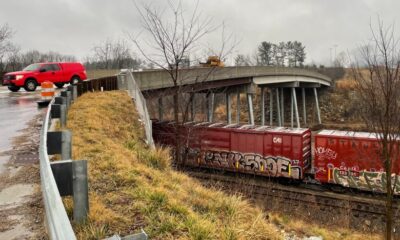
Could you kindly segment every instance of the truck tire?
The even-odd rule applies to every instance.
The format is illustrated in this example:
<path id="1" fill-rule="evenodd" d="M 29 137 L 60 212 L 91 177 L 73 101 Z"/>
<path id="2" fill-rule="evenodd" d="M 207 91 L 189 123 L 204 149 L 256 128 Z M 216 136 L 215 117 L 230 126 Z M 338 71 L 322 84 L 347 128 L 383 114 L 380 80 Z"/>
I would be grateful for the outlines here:
<path id="1" fill-rule="evenodd" d="M 8 89 L 13 92 L 18 92 L 20 89 L 20 87 L 16 86 L 8 86 Z"/>
<path id="2" fill-rule="evenodd" d="M 65 83 L 53 83 L 55 84 L 57 88 L 63 88 L 63 87 Z"/>
<path id="3" fill-rule="evenodd" d="M 71 78 L 70 83 L 72 85 L 76 85 L 81 82 L 81 79 L 77 76 L 75 76 Z"/>
<path id="4" fill-rule="evenodd" d="M 29 92 L 34 91 L 35 91 L 37 87 L 37 83 L 36 80 L 32 79 L 28 79 L 25 81 L 24 88 L 25 90 Z"/>

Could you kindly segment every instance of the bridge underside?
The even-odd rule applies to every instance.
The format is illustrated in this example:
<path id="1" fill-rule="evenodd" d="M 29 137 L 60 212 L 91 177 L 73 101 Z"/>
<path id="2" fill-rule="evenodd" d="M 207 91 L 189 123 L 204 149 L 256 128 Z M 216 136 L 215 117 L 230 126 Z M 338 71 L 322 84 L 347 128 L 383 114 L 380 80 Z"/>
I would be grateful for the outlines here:
<path id="1" fill-rule="evenodd" d="M 155 84 L 142 81 L 146 86 L 142 91 L 144 96 L 150 101 L 153 99 L 158 99 L 158 116 L 154 116 L 161 120 L 164 118 L 164 103 L 163 99 L 176 93 L 184 94 L 188 95 L 189 102 L 186 107 L 189 117 L 184 118 L 193 122 L 196 118 L 196 114 L 200 114 L 206 117 L 205 121 L 214 122 L 215 107 L 224 103 L 226 107 L 226 123 L 232 123 L 232 102 L 236 102 L 236 113 L 235 122 L 239 123 L 241 118 L 240 115 L 243 110 L 241 97 L 244 93 L 247 104 L 248 123 L 253 125 L 256 123 L 253 102 L 256 94 L 259 101 L 260 117 L 257 118 L 257 124 L 265 125 L 269 119 L 268 124 L 272 126 L 282 126 L 299 127 L 307 125 L 307 113 L 312 112 L 317 120 L 317 124 L 321 124 L 321 118 L 319 106 L 318 94 L 317 90 L 322 87 L 330 86 L 330 79 L 318 75 L 308 74 L 287 74 L 280 72 L 276 74 L 272 73 L 265 75 L 259 73 L 252 76 L 236 77 L 232 73 L 220 72 L 218 76 L 213 75 L 210 80 L 197 81 L 188 80 L 186 85 L 174 86 L 170 83 L 166 84 L 167 79 L 159 80 Z M 204 100 L 205 106 L 201 112 L 196 111 L 196 101 L 200 98 L 195 96 L 201 96 Z M 312 98 L 312 111 L 307 108 L 306 100 Z M 216 95 L 225 94 L 224 98 L 216 98 Z M 157 76 L 162 77 L 159 71 Z M 225 71 L 228 69 L 224 69 L 220 71 Z M 235 96 L 236 99 L 231 99 Z"/>
<path id="2" fill-rule="evenodd" d="M 304 82 L 294 81 L 264 83 L 260 81 L 254 81 L 250 78 L 244 78 L 240 79 L 227 80 L 204 84 L 199 84 L 174 88 L 160 89 L 149 91 L 145 91 L 144 94 L 149 101 L 157 99 L 158 111 L 156 118 L 163 120 L 164 118 L 165 105 L 163 99 L 177 92 L 189 95 L 188 112 L 189 115 L 188 120 L 193 122 L 196 118 L 196 114 L 200 114 L 206 117 L 205 121 L 214 122 L 215 109 L 217 105 L 225 104 L 226 122 L 230 124 L 234 122 L 239 123 L 243 112 L 243 100 L 241 96 L 245 95 L 247 104 L 248 124 L 255 124 L 275 126 L 297 127 L 308 126 L 307 119 L 310 112 L 314 114 L 318 124 L 321 124 L 321 117 L 319 107 L 318 93 L 317 90 L 322 87 L 320 83 Z M 255 119 L 254 108 L 253 104 L 255 95 L 257 95 L 260 111 L 259 118 Z M 196 102 L 202 97 L 205 106 L 196 111 Z M 307 109 L 307 104 L 306 100 L 311 98 L 313 102 L 312 109 Z M 236 109 L 233 111 L 232 106 L 232 102 L 236 102 Z M 219 97 L 218 103 L 216 96 L 225 94 L 224 98 Z M 232 116 L 232 112 L 237 112 L 236 116 Z"/>

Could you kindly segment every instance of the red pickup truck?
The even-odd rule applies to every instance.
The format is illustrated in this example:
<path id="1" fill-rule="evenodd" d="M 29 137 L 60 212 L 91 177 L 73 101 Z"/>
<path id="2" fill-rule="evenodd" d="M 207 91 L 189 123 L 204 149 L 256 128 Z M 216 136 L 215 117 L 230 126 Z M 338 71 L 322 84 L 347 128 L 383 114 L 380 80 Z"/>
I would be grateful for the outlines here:
<path id="1" fill-rule="evenodd" d="M 27 91 L 35 91 L 38 85 L 39 85 L 43 82 L 48 81 L 53 82 L 58 88 L 62 88 L 66 83 L 76 84 L 83 80 L 87 79 L 86 72 L 84 66 L 80 63 L 64 62 L 54 62 L 50 63 L 38 63 L 32 64 L 28 66 L 21 71 L 8 73 L 3 76 L 3 85 L 7 85 L 9 90 L 13 92 L 17 92 L 22 86 Z"/>

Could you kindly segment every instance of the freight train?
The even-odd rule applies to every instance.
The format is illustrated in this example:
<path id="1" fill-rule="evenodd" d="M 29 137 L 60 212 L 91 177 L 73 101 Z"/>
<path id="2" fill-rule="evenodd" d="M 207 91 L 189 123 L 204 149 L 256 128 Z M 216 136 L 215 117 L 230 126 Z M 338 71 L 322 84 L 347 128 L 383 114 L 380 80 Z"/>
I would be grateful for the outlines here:
<path id="1" fill-rule="evenodd" d="M 376 135 L 372 133 L 330 130 L 322 130 L 313 134 L 309 128 L 293 128 L 247 125 L 216 123 L 202 122 L 198 123 L 192 122 L 177 127 L 173 122 L 153 120 L 153 135 L 155 142 L 161 145 L 175 146 L 176 140 L 176 131 L 179 132 L 180 143 L 185 165 L 193 167 L 204 167 L 271 177 L 287 178 L 299 181 L 305 181 L 332 186 L 339 186 L 375 192 L 386 192 L 386 174 L 381 160 L 379 160 L 380 145 Z M 397 196 L 400 192 L 399 172 L 400 161 L 394 161 L 392 178 L 395 185 L 394 191 Z"/>

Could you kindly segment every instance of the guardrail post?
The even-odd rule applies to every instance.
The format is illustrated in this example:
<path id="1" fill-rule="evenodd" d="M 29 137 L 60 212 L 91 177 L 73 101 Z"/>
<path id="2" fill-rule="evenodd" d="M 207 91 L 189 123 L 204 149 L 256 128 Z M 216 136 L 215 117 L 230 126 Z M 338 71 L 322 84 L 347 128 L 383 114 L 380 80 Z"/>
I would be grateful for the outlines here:
<path id="1" fill-rule="evenodd" d="M 68 110 L 71 104 L 71 92 L 67 91 L 61 91 L 61 97 L 64 97 L 66 101 L 65 100 L 67 108 Z"/>
<path id="2" fill-rule="evenodd" d="M 71 159 L 71 144 L 72 136 L 71 132 L 67 130 L 63 130 L 63 131 L 52 132 L 48 132 L 47 135 L 48 139 L 47 140 L 47 146 L 48 154 L 52 155 L 53 154 L 61 154 L 61 158 L 62 160 L 66 160 Z"/>
<path id="3" fill-rule="evenodd" d="M 65 127 L 66 125 L 67 110 L 66 97 L 55 97 L 55 99 L 54 103 L 60 105 L 59 110 L 60 114 L 59 116 L 61 124 L 61 127 Z"/>
<path id="4" fill-rule="evenodd" d="M 73 199 L 74 203 L 73 216 L 75 222 L 80 222 L 86 219 L 89 210 L 88 191 L 87 165 L 87 160 L 76 160 L 72 162 L 73 190 Z"/>
<path id="5" fill-rule="evenodd" d="M 68 130 L 64 130 L 63 132 L 62 130 L 61 145 L 61 159 L 64 160 L 71 159 L 72 155 L 72 133 Z"/>
<path id="6" fill-rule="evenodd" d="M 67 88 L 70 93 L 71 97 L 71 100 L 72 102 L 76 100 L 77 98 L 77 89 L 76 85 L 69 85 L 71 86 L 67 86 L 69 87 Z"/>
<path id="7" fill-rule="evenodd" d="M 54 118 L 59 118 L 60 120 L 61 127 L 65 127 L 66 125 L 66 105 L 64 104 L 52 104 L 51 111 L 51 117 Z"/>

